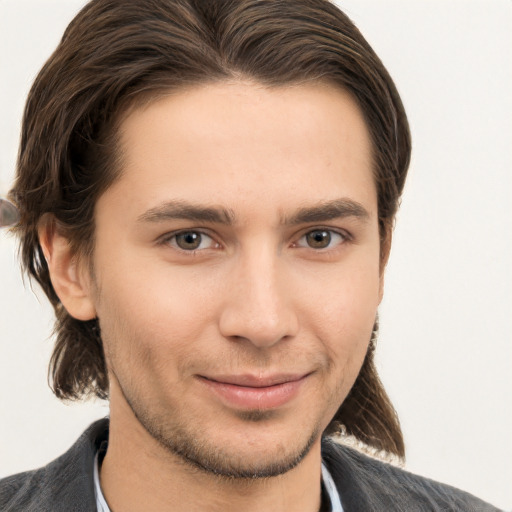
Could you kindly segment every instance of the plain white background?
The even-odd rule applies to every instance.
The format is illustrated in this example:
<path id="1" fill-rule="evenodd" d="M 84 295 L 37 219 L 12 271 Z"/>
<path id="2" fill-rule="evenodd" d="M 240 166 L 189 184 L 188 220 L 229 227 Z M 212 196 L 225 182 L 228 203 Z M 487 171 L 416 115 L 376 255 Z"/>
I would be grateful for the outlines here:
<path id="1" fill-rule="evenodd" d="M 402 95 L 410 120 L 414 144 L 413 161 L 395 233 L 381 314 L 381 334 L 378 351 L 381 376 L 401 418 L 406 441 L 408 469 L 463 488 L 503 508 L 512 508 L 512 212 L 512 3 L 508 0 L 352 0 L 337 2 L 357 24 L 387 66 Z M 64 405 L 55 399 L 47 387 L 46 369 L 51 349 L 52 312 L 43 294 L 22 283 L 15 256 L 15 242 L 4 231 L 0 236 L 0 476 L 40 466 L 66 450 L 91 420 L 109 413 L 105 403 Z M 0 0 L 0 194 L 5 194 L 12 183 L 23 103 L 33 78 L 58 41 L 64 29 L 83 2 L 79 0 Z"/>

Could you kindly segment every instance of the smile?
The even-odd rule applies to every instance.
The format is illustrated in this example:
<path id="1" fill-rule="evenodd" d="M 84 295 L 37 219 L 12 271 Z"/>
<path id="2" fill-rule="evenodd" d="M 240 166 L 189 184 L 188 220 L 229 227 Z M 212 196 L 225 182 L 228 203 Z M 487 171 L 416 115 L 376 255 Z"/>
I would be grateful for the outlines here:
<path id="1" fill-rule="evenodd" d="M 218 376 L 212 377 L 198 376 L 200 381 L 227 406 L 249 410 L 254 408 L 259 410 L 276 408 L 282 406 L 290 401 L 295 397 L 306 380 L 311 373 L 296 375 L 276 375 L 265 377 L 258 377 L 250 375 L 230 376 Z"/>

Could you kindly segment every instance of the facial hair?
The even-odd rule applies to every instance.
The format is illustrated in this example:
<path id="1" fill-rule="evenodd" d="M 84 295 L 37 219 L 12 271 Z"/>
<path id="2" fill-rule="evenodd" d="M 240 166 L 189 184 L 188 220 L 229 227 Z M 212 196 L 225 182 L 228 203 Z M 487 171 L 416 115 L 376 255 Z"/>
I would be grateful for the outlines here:
<path id="1" fill-rule="evenodd" d="M 207 433 L 198 425 L 192 428 L 175 418 L 165 422 L 149 414 L 148 410 L 127 394 L 120 382 L 113 374 L 126 402 L 139 422 L 151 437 L 157 441 L 167 452 L 175 456 L 186 465 L 207 474 L 225 479 L 250 480 L 272 478 L 286 473 L 296 467 L 307 455 L 321 434 L 321 425 L 316 425 L 309 436 L 291 451 L 280 449 L 275 451 L 272 457 L 258 463 L 252 463 L 242 457 L 238 458 L 227 452 L 221 447 L 210 442 Z M 254 410 L 238 412 L 239 418 L 252 423 L 267 421 L 279 413 L 275 411 Z"/>

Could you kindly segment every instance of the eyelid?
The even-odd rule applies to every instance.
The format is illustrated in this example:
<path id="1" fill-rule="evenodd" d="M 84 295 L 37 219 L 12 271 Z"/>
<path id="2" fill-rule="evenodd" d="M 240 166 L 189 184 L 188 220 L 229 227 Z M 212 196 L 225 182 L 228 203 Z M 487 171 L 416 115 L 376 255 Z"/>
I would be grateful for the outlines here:
<path id="1" fill-rule="evenodd" d="M 320 252 L 334 249 L 334 247 L 328 247 L 321 249 L 317 249 L 307 246 L 298 245 L 298 241 L 299 241 L 309 234 L 316 231 L 325 231 L 343 238 L 343 241 L 335 245 L 337 246 L 342 245 L 349 241 L 353 240 L 353 236 L 347 231 L 343 229 L 324 226 L 314 226 L 300 232 L 300 236 L 296 237 L 296 241 L 293 245 L 298 247 L 311 249 Z"/>
<path id="2" fill-rule="evenodd" d="M 208 237 L 212 241 L 214 245 L 220 246 L 221 245 L 211 233 L 203 228 L 186 228 L 170 232 L 169 232 L 157 238 L 157 245 L 170 245 L 174 249 L 182 253 L 191 254 L 209 249 L 212 247 L 208 247 L 203 249 L 199 249 L 185 250 L 180 247 L 175 243 L 171 245 L 171 241 L 175 241 L 177 236 L 181 234 L 188 233 L 197 233 L 204 237 Z"/>
<path id="3" fill-rule="evenodd" d="M 156 241 L 157 245 L 170 245 L 170 242 L 176 238 L 179 234 L 194 232 L 211 239 L 217 248 L 223 245 L 218 241 L 217 237 L 212 234 L 211 231 L 205 228 L 185 228 L 174 231 L 168 232 L 158 237 Z M 327 231 L 331 233 L 342 237 L 343 241 L 336 245 L 342 245 L 353 240 L 353 236 L 351 233 L 344 229 L 327 226 L 311 226 L 303 230 L 302 229 L 298 235 L 294 237 L 295 242 L 292 243 L 292 246 L 299 247 L 303 247 L 298 245 L 298 241 L 300 240 L 310 233 L 316 231 Z M 178 251 L 185 253 L 193 253 L 205 250 L 210 248 L 203 249 L 187 250 L 181 248 L 176 244 L 172 244 L 171 246 Z M 326 251 L 333 248 L 329 247 L 322 249 L 317 249 L 303 246 L 316 251 Z"/>

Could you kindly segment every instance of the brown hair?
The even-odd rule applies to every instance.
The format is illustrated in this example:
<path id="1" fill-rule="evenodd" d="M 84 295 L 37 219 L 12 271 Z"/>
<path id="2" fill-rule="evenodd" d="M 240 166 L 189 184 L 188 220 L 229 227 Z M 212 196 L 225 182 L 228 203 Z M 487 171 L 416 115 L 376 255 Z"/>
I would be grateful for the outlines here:
<path id="1" fill-rule="evenodd" d="M 397 91 L 384 66 L 355 26 L 336 6 L 326 0 L 91 0 L 69 25 L 58 47 L 39 73 L 28 96 L 23 122 L 16 181 L 11 196 L 20 209 L 21 221 L 18 227 L 23 267 L 42 287 L 56 311 L 56 340 L 49 371 L 54 392 L 60 399 L 74 399 L 93 394 L 103 398 L 108 397 L 108 381 L 98 321 L 82 322 L 71 317 L 63 307 L 52 286 L 48 268 L 38 240 L 37 228 L 45 214 L 49 214 L 65 233 L 77 254 L 89 256 L 94 248 L 94 207 L 98 198 L 119 175 L 116 134 L 116 123 L 129 106 L 167 91 L 195 84 L 237 77 L 252 79 L 270 87 L 309 81 L 327 81 L 351 92 L 358 103 L 365 118 L 373 144 L 375 181 L 378 195 L 379 225 L 383 247 L 387 246 L 410 158 L 410 137 L 406 115 Z M 371 447 L 400 456 L 404 455 L 403 439 L 396 414 L 379 380 L 373 361 L 375 341 L 373 336 L 364 364 L 353 388 L 329 426 L 328 433 L 342 429 Z"/>

